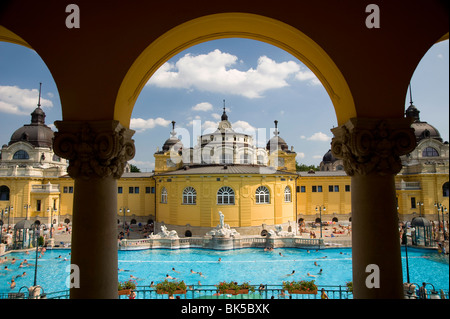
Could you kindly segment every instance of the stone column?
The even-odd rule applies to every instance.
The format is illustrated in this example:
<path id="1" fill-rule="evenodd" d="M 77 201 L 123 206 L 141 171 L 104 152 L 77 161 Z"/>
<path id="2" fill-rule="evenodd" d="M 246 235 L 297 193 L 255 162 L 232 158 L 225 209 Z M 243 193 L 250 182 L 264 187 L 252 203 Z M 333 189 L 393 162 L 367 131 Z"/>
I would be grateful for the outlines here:
<path id="1" fill-rule="evenodd" d="M 343 159 L 345 171 L 351 178 L 353 272 L 354 298 L 369 299 L 403 298 L 402 270 L 395 186 L 395 176 L 402 168 L 400 156 L 411 152 L 416 146 L 414 131 L 410 126 L 411 122 L 408 118 L 392 119 L 379 119 L 353 118 L 343 125 L 332 130 L 334 137 L 332 141 L 332 153 L 335 157 Z"/>
<path id="2" fill-rule="evenodd" d="M 134 157 L 135 150 L 134 142 L 131 138 L 134 131 L 125 128 L 117 121 L 98 121 L 88 122 L 66 121 L 54 122 L 58 130 L 54 139 L 54 150 L 56 154 L 69 160 L 68 174 L 74 179 L 73 224 L 71 262 L 79 268 L 79 278 L 74 277 L 74 283 L 79 282 L 79 287 L 71 287 L 70 297 L 76 299 L 100 298 L 105 299 L 118 298 L 117 291 L 118 274 L 117 243 L 117 180 L 122 175 L 126 162 Z"/>

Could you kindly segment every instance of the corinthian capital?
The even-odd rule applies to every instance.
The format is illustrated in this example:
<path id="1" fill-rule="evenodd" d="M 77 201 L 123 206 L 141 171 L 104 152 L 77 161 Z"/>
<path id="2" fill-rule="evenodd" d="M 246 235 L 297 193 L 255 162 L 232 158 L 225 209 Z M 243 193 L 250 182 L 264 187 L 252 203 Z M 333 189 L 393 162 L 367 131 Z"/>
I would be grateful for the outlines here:
<path id="1" fill-rule="evenodd" d="M 331 151 L 334 156 L 343 160 L 346 173 L 351 176 L 358 174 L 362 175 L 375 174 L 383 175 L 392 174 L 396 174 L 401 170 L 402 166 L 400 156 L 411 152 L 416 146 L 416 139 L 414 133 L 414 129 L 410 128 L 411 123 L 410 119 L 405 118 L 401 119 L 385 119 L 353 118 L 343 125 L 339 127 L 332 129 L 334 135 L 331 145 Z"/>
<path id="2" fill-rule="evenodd" d="M 118 121 L 95 121 L 89 122 L 67 121 L 56 121 L 55 124 L 58 130 L 55 134 L 53 145 L 55 153 L 60 156 L 69 160 L 68 174 L 73 178 L 83 177 L 87 178 L 94 177 L 109 177 L 120 178 L 123 172 L 127 161 L 133 158 L 135 154 L 134 140 L 130 139 L 135 131 L 123 127 Z"/>

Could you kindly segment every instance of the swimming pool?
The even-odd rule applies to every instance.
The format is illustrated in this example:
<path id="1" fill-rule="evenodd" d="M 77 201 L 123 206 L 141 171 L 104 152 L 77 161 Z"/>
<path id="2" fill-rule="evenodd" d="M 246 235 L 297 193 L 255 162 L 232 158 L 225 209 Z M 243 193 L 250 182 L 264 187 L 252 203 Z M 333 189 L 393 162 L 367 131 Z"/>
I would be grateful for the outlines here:
<path id="1" fill-rule="evenodd" d="M 135 251 L 118 251 L 119 281 L 125 281 L 135 276 L 138 286 L 148 286 L 152 281 L 156 283 L 164 280 L 167 274 L 178 279 L 183 280 L 189 285 L 214 285 L 222 281 L 250 282 L 250 284 L 281 285 L 284 280 L 310 280 L 314 279 L 317 285 L 343 285 L 352 280 L 352 249 L 326 249 L 317 251 L 292 248 L 278 249 L 269 252 L 254 248 L 237 250 L 222 251 L 199 249 L 182 249 L 174 250 L 162 249 Z M 431 283 L 438 289 L 449 290 L 449 258 L 431 251 L 408 248 L 408 257 L 410 281 L 419 284 L 423 282 Z M 66 282 L 69 272 L 66 268 L 70 263 L 70 250 L 47 250 L 44 256 L 38 260 L 37 284 L 42 286 L 47 293 L 57 291 L 66 290 Z M 22 252 L 7 254 L 8 261 L 15 257 L 17 261 L 13 264 L 9 262 L 1 264 L 0 275 L 0 293 L 16 292 L 23 286 L 32 286 L 34 279 L 34 269 L 35 259 L 34 253 L 26 254 Z M 11 289 L 9 285 L 11 278 L 22 274 L 25 270 L 26 276 L 16 278 L 16 288 Z M 402 251 L 403 275 L 406 282 L 406 255 Z M 20 268 L 18 264 L 25 259 L 32 265 Z M 192 273 L 191 269 L 195 272 L 202 272 L 202 277 L 197 273 Z M 4 270 L 5 264 L 11 270 Z M 286 276 L 294 271 L 294 275 Z"/>

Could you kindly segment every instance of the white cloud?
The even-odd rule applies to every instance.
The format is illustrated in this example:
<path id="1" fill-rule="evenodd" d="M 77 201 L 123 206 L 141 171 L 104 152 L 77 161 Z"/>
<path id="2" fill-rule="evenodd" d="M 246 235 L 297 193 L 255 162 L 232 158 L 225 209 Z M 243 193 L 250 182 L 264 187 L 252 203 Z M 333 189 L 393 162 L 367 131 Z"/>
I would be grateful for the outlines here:
<path id="1" fill-rule="evenodd" d="M 311 157 L 315 158 L 313 159 L 323 159 L 323 155 L 315 155 Z"/>
<path id="2" fill-rule="evenodd" d="M 305 153 L 302 152 L 298 152 L 296 156 L 297 159 L 301 159 L 305 158 L 306 154 L 305 156 Z"/>
<path id="3" fill-rule="evenodd" d="M 16 86 L 0 86 L 0 112 L 21 115 L 28 115 L 37 107 L 39 92 L 37 89 L 22 89 Z M 42 97 L 40 101 L 41 107 L 53 107 L 53 102 Z"/>
<path id="4" fill-rule="evenodd" d="M 213 105 L 207 102 L 201 102 L 203 103 L 199 103 L 193 107 L 192 106 L 192 110 L 197 111 L 209 111 L 213 109 Z"/>
<path id="5" fill-rule="evenodd" d="M 307 140 L 314 141 L 326 142 L 331 141 L 331 137 L 330 137 L 325 134 L 321 132 L 316 132 L 318 133 L 315 133 L 311 136 L 307 138 Z"/>
<path id="6" fill-rule="evenodd" d="M 221 115 L 217 113 L 212 113 L 211 115 L 214 119 L 218 120 L 221 119 Z"/>
<path id="7" fill-rule="evenodd" d="M 278 63 L 265 56 L 261 56 L 258 60 L 256 69 L 251 68 L 245 71 L 230 68 L 238 62 L 238 58 L 228 53 L 224 53 L 217 49 L 207 54 L 195 55 L 187 54 L 174 63 L 166 63 L 148 80 L 148 85 L 153 85 L 163 88 L 173 88 L 194 89 L 216 93 L 240 95 L 249 98 L 257 98 L 262 97 L 264 92 L 268 90 L 288 86 L 287 79 L 300 71 L 300 65 L 293 61 L 284 62 Z"/>
<path id="8" fill-rule="evenodd" d="M 146 120 L 141 118 L 132 118 L 130 122 L 130 128 L 137 131 L 138 132 L 142 132 L 148 129 L 151 129 L 157 126 L 161 126 L 166 127 L 172 122 L 159 117 L 155 119 L 150 118 Z"/>
<path id="9" fill-rule="evenodd" d="M 303 67 L 301 67 L 299 71 L 296 73 L 295 78 L 296 79 L 300 81 L 308 81 L 309 84 L 314 85 L 321 85 L 321 83 L 314 73 L 308 69 Z"/>
<path id="10" fill-rule="evenodd" d="M 155 163 L 153 162 L 148 161 L 144 161 L 130 160 L 129 163 L 134 165 L 137 167 L 143 172 L 147 171 L 152 170 L 155 168 Z"/>

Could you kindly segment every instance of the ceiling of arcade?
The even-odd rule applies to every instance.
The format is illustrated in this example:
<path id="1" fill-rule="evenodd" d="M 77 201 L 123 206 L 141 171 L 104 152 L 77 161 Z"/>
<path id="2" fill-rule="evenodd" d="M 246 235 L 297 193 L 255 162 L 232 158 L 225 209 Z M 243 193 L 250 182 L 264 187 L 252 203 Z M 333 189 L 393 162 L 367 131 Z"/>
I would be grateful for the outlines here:
<path id="1" fill-rule="evenodd" d="M 65 21 L 74 11 L 66 9 L 74 1 L 3 1 L 0 5 L 0 39 L 34 48 L 51 71 L 59 90 L 64 120 L 120 120 L 123 125 L 128 126 L 133 106 L 142 85 L 160 65 L 175 54 L 197 43 L 223 37 L 247 37 L 277 45 L 300 59 L 315 73 L 325 86 L 335 107 L 338 123 L 342 124 L 352 117 L 403 117 L 404 101 L 409 81 L 420 59 L 434 43 L 443 37 L 448 38 L 448 12 L 446 1 L 398 1 L 380 3 L 377 17 L 380 27 L 370 28 L 366 22 L 375 11 L 366 10 L 369 3 L 362 1 L 303 1 L 289 0 L 278 2 L 245 1 L 207 2 L 201 0 L 161 2 L 139 0 L 133 1 L 76 1 L 79 11 L 79 27 L 68 28 Z"/>

